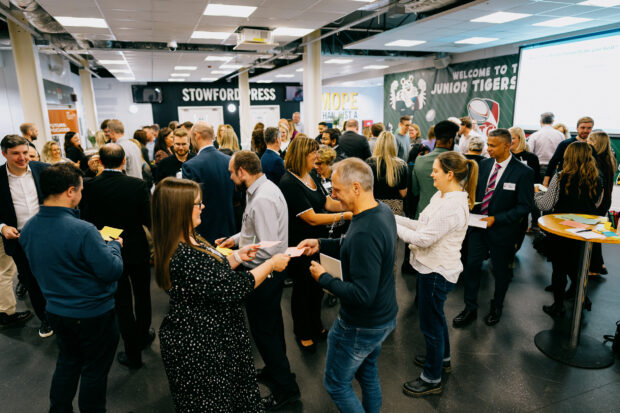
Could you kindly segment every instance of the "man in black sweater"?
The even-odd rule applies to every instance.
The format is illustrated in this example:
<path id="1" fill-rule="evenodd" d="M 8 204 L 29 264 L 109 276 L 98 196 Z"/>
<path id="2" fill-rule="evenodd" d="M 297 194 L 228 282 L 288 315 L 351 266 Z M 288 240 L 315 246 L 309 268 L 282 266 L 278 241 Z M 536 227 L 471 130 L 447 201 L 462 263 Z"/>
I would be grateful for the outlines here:
<path id="1" fill-rule="evenodd" d="M 173 155 L 161 160 L 154 170 L 154 183 L 156 184 L 167 177 L 181 177 L 180 173 L 183 163 L 195 156 L 190 151 L 190 142 L 188 133 L 183 129 L 175 131 L 173 141 Z"/>
<path id="2" fill-rule="evenodd" d="M 344 209 L 352 211 L 354 216 L 345 239 L 309 239 L 301 242 L 298 248 L 306 248 L 306 255 L 312 255 L 318 252 L 337 257 L 341 259 L 342 280 L 332 276 L 319 264 L 313 260 L 310 270 L 312 277 L 325 289 L 339 298 L 341 302 L 340 312 L 329 333 L 324 382 L 327 391 L 340 411 L 380 411 L 382 399 L 377 362 L 382 343 L 395 327 L 398 308 L 395 295 L 395 286 L 393 270 L 397 235 L 394 215 L 388 206 L 375 200 L 373 194 L 373 176 L 371 168 L 363 161 L 353 158 L 348 158 L 335 165 L 332 176 L 333 191 L 332 197 L 340 201 Z M 358 400 L 352 386 L 353 377 L 357 377 L 362 389 L 363 401 Z"/>

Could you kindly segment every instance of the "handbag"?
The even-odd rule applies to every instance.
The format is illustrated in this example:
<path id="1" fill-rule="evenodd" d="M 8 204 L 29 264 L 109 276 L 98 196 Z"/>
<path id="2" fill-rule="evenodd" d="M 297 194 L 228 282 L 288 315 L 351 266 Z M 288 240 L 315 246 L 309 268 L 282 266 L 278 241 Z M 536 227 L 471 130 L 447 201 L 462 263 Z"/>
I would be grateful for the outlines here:
<path id="1" fill-rule="evenodd" d="M 616 330 L 615 335 L 605 335 L 604 338 L 604 343 L 611 342 L 612 342 L 612 349 L 616 356 L 620 357 L 620 320 L 616 322 Z"/>

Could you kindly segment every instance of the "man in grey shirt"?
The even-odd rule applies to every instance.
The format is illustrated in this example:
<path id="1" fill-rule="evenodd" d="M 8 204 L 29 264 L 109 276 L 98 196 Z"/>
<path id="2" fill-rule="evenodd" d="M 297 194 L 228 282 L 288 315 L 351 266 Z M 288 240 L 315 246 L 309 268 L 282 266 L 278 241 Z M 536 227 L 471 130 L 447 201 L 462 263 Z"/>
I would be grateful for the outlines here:
<path id="1" fill-rule="evenodd" d="M 249 269 L 256 267 L 277 253 L 283 253 L 288 245 L 288 212 L 286 200 L 278 187 L 262 173 L 261 162 L 255 153 L 246 150 L 235 152 L 229 163 L 229 170 L 232 181 L 238 186 L 246 189 L 247 203 L 244 213 L 240 232 L 228 238 L 221 238 L 215 241 L 218 246 L 229 248 L 270 241 L 280 241 L 278 244 L 258 251 L 254 260 L 242 264 Z M 284 277 L 279 273 L 274 273 L 249 295 L 246 301 L 246 307 L 250 329 L 259 352 L 266 366 L 258 371 L 258 380 L 270 386 L 272 394 L 262 399 L 264 409 L 275 410 L 300 399 L 300 391 L 286 355 L 283 320 L 280 306 Z"/>
<path id="2" fill-rule="evenodd" d="M 126 137 L 124 135 L 124 127 L 121 121 L 116 119 L 108 120 L 107 126 L 109 135 L 112 142 L 120 145 L 125 152 L 126 159 L 125 170 L 127 175 L 136 178 L 143 179 L 142 172 L 142 168 L 143 162 L 141 150 L 137 143 L 131 141 Z"/>
<path id="3" fill-rule="evenodd" d="M 408 131 L 411 124 L 411 116 L 406 115 L 401 117 L 399 123 L 399 129 L 394 135 L 396 140 L 397 150 L 397 156 L 406 162 L 407 160 L 410 147 L 410 140 Z"/>

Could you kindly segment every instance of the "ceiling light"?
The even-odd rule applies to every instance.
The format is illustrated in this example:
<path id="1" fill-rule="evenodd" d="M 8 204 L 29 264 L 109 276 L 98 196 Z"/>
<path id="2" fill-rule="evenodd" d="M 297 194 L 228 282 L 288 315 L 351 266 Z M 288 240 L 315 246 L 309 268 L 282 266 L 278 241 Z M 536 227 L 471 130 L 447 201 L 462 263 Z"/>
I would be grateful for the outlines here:
<path id="1" fill-rule="evenodd" d="M 345 64 L 352 63 L 353 61 L 353 59 L 341 59 L 333 58 L 335 59 L 330 59 L 325 61 L 324 63 L 327 64 Z"/>
<path id="2" fill-rule="evenodd" d="M 224 56 L 212 55 L 214 56 L 209 56 L 205 58 L 205 61 L 217 61 L 226 62 L 232 59 L 234 57 L 232 56 Z"/>
<path id="3" fill-rule="evenodd" d="M 385 44 L 384 46 L 406 47 L 410 47 L 419 45 L 425 43 L 426 43 L 426 41 L 418 40 L 397 40 Z"/>
<path id="4" fill-rule="evenodd" d="M 280 78 L 292 78 L 295 76 L 291 74 L 278 74 L 280 75 L 276 75 L 275 77 Z"/>
<path id="5" fill-rule="evenodd" d="M 220 66 L 219 65 L 220 69 L 231 69 L 235 70 L 244 67 L 243 65 L 239 64 L 225 64 Z"/>
<path id="6" fill-rule="evenodd" d="M 556 27 L 563 27 L 567 26 L 581 23 L 593 20 L 588 18 L 570 17 L 560 17 L 562 18 L 557 18 L 533 24 L 533 26 Z"/>
<path id="7" fill-rule="evenodd" d="M 178 78 L 169 78 L 168 81 L 171 82 L 185 82 L 186 79 Z"/>
<path id="8" fill-rule="evenodd" d="M 194 31 L 191 36 L 191 38 L 198 39 L 207 39 L 226 40 L 231 34 L 232 33 L 222 32 L 199 31 Z"/>
<path id="9" fill-rule="evenodd" d="M 389 65 L 367 65 L 369 66 L 364 66 L 363 69 L 368 69 L 375 70 L 384 69 L 389 67 Z"/>
<path id="10" fill-rule="evenodd" d="M 272 83 L 272 80 L 259 80 L 255 83 Z"/>
<path id="11" fill-rule="evenodd" d="M 294 28 L 278 28 L 273 31 L 273 35 L 276 36 L 302 37 L 314 31 L 314 29 Z"/>
<path id="12" fill-rule="evenodd" d="M 460 40 L 454 42 L 457 44 L 481 44 L 491 42 L 498 40 L 498 38 L 477 37 L 473 37 L 464 39 Z"/>
<path id="13" fill-rule="evenodd" d="M 119 81 L 131 81 L 135 80 L 135 77 L 117 77 L 116 79 Z"/>
<path id="14" fill-rule="evenodd" d="M 188 70 L 192 71 L 197 69 L 197 66 L 176 66 L 175 65 L 174 70 Z"/>
<path id="15" fill-rule="evenodd" d="M 176 77 L 188 77 L 191 75 L 187 73 L 173 73 L 169 76 Z"/>
<path id="16" fill-rule="evenodd" d="M 132 71 L 131 70 L 121 69 L 109 69 L 108 71 L 111 73 L 132 73 Z"/>
<path id="17" fill-rule="evenodd" d="M 302 68 L 300 68 L 295 71 L 297 72 L 302 72 L 305 70 Z"/>
<path id="18" fill-rule="evenodd" d="M 607 7 L 611 7 L 620 5 L 620 0 L 587 0 L 589 1 L 585 1 L 578 3 L 576 4 L 578 5 L 586 6 Z"/>
<path id="19" fill-rule="evenodd" d="M 246 6 L 229 5 L 221 4 L 208 4 L 203 14 L 205 15 L 212 16 L 240 17 L 246 18 L 250 16 L 258 7 Z"/>
<path id="20" fill-rule="evenodd" d="M 496 12 L 471 20 L 471 22 L 492 23 L 501 24 L 531 16 L 531 14 L 520 13 L 502 12 Z"/>
<path id="21" fill-rule="evenodd" d="M 200 79 L 202 80 L 200 81 L 205 81 L 209 82 L 218 80 L 218 78 L 212 77 L 204 77 Z"/>
<path id="22" fill-rule="evenodd" d="M 228 70 L 215 70 L 211 71 L 211 74 L 228 74 L 231 72 Z"/>
<path id="23" fill-rule="evenodd" d="M 376 0 L 354 0 L 352 1 L 363 2 L 370 3 Z"/>
<path id="24" fill-rule="evenodd" d="M 103 28 L 109 28 L 104 18 L 90 18 L 70 17 L 60 16 L 58 17 L 53 17 L 62 25 L 68 27 L 80 27 Z"/>
<path id="25" fill-rule="evenodd" d="M 124 60 L 99 60 L 98 62 L 103 65 L 109 65 L 122 64 L 126 64 L 128 63 Z"/>

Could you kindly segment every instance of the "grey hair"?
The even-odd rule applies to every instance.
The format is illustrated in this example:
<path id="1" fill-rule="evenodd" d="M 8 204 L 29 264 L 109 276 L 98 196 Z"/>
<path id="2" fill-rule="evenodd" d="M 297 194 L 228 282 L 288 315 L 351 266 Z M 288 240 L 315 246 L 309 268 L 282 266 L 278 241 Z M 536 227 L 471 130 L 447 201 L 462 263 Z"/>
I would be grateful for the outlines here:
<path id="1" fill-rule="evenodd" d="M 546 112 L 541 114 L 541 123 L 544 124 L 548 125 L 552 125 L 554 121 L 554 114 L 551 112 Z"/>
<path id="2" fill-rule="evenodd" d="M 483 150 L 484 146 L 484 141 L 482 137 L 476 136 L 472 136 L 469 141 L 468 145 L 468 149 L 471 151 L 480 152 Z"/>
<path id="3" fill-rule="evenodd" d="M 356 182 L 360 184 L 361 188 L 365 191 L 372 192 L 373 190 L 374 179 L 372 170 L 369 165 L 360 159 L 356 158 L 348 158 L 333 164 L 332 175 L 337 174 L 339 178 L 345 185 L 349 186 Z"/>
<path id="4" fill-rule="evenodd" d="M 192 132 L 200 134 L 201 137 L 206 140 L 213 140 L 215 135 L 214 130 L 212 125 L 205 121 L 199 121 L 194 124 L 192 128 Z"/>
<path id="5" fill-rule="evenodd" d="M 124 126 L 122 122 L 120 120 L 116 119 L 110 119 L 112 120 L 108 120 L 107 127 L 109 130 L 115 133 L 120 134 L 124 134 Z"/>

